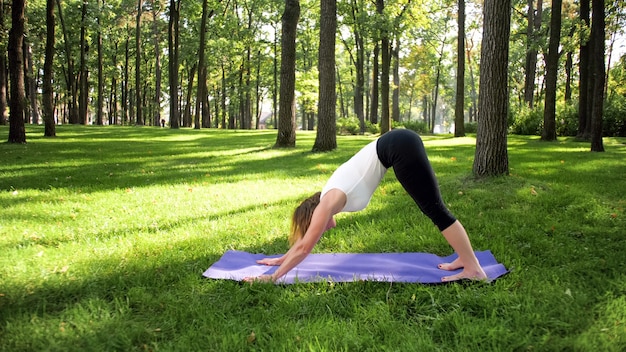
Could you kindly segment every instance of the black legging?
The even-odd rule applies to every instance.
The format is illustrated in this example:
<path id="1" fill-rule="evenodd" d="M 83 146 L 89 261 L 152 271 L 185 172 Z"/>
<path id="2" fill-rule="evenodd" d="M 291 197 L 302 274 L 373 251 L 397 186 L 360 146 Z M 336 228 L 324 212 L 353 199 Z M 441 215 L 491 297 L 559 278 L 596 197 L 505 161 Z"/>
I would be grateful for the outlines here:
<path id="1" fill-rule="evenodd" d="M 425 215 L 429 217 L 438 228 L 442 231 L 454 223 L 456 219 L 448 210 L 442 199 L 434 172 L 430 164 L 422 141 L 419 135 L 413 131 L 404 129 L 394 129 L 384 134 L 379 138 L 376 146 L 379 159 L 386 168 L 393 167 L 397 178 L 403 187 L 413 199 Z"/>

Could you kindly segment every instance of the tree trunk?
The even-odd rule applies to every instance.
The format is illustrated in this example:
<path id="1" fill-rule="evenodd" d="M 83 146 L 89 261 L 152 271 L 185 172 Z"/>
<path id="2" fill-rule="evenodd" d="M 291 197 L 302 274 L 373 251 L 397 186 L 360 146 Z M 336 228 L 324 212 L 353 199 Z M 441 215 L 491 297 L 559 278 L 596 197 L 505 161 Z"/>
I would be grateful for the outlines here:
<path id="1" fill-rule="evenodd" d="M 54 116 L 53 87 L 52 88 L 53 72 L 53 66 L 55 38 L 54 0 L 46 0 L 46 37 L 43 81 L 42 93 L 44 129 L 44 137 L 52 137 L 56 136 Z"/>
<path id="2" fill-rule="evenodd" d="M 285 0 L 285 8 L 282 19 L 281 56 L 280 87 L 278 128 L 278 132 L 275 147 L 279 148 L 290 147 L 295 147 L 296 138 L 295 82 L 296 56 L 296 43 L 297 25 L 300 15 L 300 5 L 299 0 Z"/>
<path id="3" fill-rule="evenodd" d="M 525 79 L 524 100 L 530 108 L 533 108 L 534 102 L 534 98 L 535 82 L 537 61 L 538 49 L 538 35 L 541 31 L 542 17 L 542 0 L 537 0 L 537 5 L 536 14 L 533 5 L 534 0 L 528 0 L 528 11 L 527 15 L 528 19 L 527 34 L 527 49 L 525 67 Z"/>
<path id="4" fill-rule="evenodd" d="M 481 53 L 480 71 L 479 114 L 475 157 L 473 165 L 473 174 L 477 177 L 507 175 L 509 171 L 508 163 L 507 142 L 508 78 L 508 63 L 510 24 L 510 0 L 485 0 L 483 11 L 483 39 Z"/>
<path id="5" fill-rule="evenodd" d="M 189 70 L 187 89 L 185 97 L 185 108 L 183 114 L 183 127 L 191 127 L 192 123 L 192 116 L 191 118 L 192 113 L 191 109 L 192 103 L 193 88 L 197 65 L 195 62 Z"/>
<path id="6" fill-rule="evenodd" d="M 205 103 L 205 96 L 207 95 L 206 88 L 206 71 L 205 56 L 207 21 L 209 16 L 208 11 L 208 0 L 202 0 L 202 14 L 200 27 L 198 57 L 198 82 L 196 100 L 196 107 L 194 128 L 199 130 L 202 126 L 200 120 L 200 115 L 205 116 L 205 110 L 210 109 Z"/>
<path id="7" fill-rule="evenodd" d="M 260 119 L 262 115 L 262 108 L 261 103 L 263 98 L 261 89 L 260 85 L 261 81 L 260 71 L 261 73 L 261 51 L 259 48 L 257 51 L 256 74 L 256 81 L 255 94 L 256 98 L 255 100 L 256 104 L 255 109 L 256 112 L 255 117 L 255 129 L 260 129 Z"/>
<path id="8" fill-rule="evenodd" d="M 466 51 L 467 59 L 467 66 L 469 67 L 469 71 L 471 92 L 471 105 L 469 115 L 469 122 L 477 121 L 476 115 L 477 107 L 477 96 L 476 87 L 473 69 L 471 57 L 471 49 L 467 47 Z"/>
<path id="9" fill-rule="evenodd" d="M 226 129 L 227 128 L 226 121 L 227 116 L 226 100 L 227 96 L 226 91 L 226 86 L 225 69 L 223 61 L 221 64 L 221 98 L 220 103 L 221 101 L 221 107 L 222 117 L 221 119 L 222 129 Z"/>
<path id="10" fill-rule="evenodd" d="M 101 11 L 98 11 L 97 18 L 98 28 L 96 42 L 97 40 L 97 75 L 98 79 L 97 86 L 97 100 L 96 123 L 98 125 L 103 125 L 104 111 L 104 87 L 103 64 L 103 51 L 102 32 L 101 27 L 102 23 L 101 18 Z M 102 0 L 102 4 L 104 7 L 104 0 Z M 98 1 L 98 6 L 100 6 L 100 1 Z"/>
<path id="11" fill-rule="evenodd" d="M 442 63 L 444 55 L 445 43 L 445 35 L 442 40 L 442 44 L 437 65 L 436 72 L 435 86 L 434 87 L 432 105 L 431 109 L 432 111 L 431 117 L 429 123 L 429 130 L 433 134 L 436 121 L 436 113 L 438 101 L 439 91 L 439 84 L 440 80 Z"/>
<path id="12" fill-rule="evenodd" d="M 88 47 L 86 40 L 86 33 L 87 5 L 87 1 L 83 1 L 81 9 L 80 46 L 80 61 L 79 84 L 80 82 L 79 91 L 79 123 L 85 125 L 89 123 L 87 114 L 88 110 L 88 98 L 89 94 L 88 89 L 88 72 L 86 60 L 87 49 Z"/>
<path id="13" fill-rule="evenodd" d="M 399 104 L 400 96 L 399 98 L 400 89 L 399 58 L 399 50 L 400 42 L 397 36 L 395 42 L 395 44 L 391 50 L 391 53 L 393 57 L 393 66 L 392 77 L 393 81 L 392 100 L 391 117 L 392 121 L 400 122 L 400 108 Z"/>
<path id="14" fill-rule="evenodd" d="M 546 77 L 544 119 L 544 124 L 541 139 L 545 141 L 552 141 L 556 140 L 556 97 L 560 39 L 561 27 L 561 16 L 562 0 L 552 0 L 550 28 L 549 50 L 546 60 Z"/>
<path id="15" fill-rule="evenodd" d="M 456 84 L 455 117 L 455 126 L 454 137 L 461 137 L 465 136 L 464 118 L 465 96 L 465 83 L 464 79 L 465 73 L 465 0 L 458 0 L 458 19 L 457 54 L 457 75 Z"/>
<path id="16" fill-rule="evenodd" d="M 381 32 L 380 48 L 382 55 L 380 83 L 381 93 L 380 100 L 381 98 L 381 117 L 380 126 L 381 134 L 383 134 L 391 129 L 389 98 L 390 90 L 389 84 L 390 64 L 390 50 L 388 29 L 384 28 Z M 376 0 L 376 5 L 377 13 L 382 16 L 384 12 L 384 0 Z"/>
<path id="17" fill-rule="evenodd" d="M 179 84 L 178 77 L 179 34 L 179 18 L 180 0 L 170 0 L 170 14 L 168 30 L 168 42 L 169 70 L 168 68 L 169 80 L 170 106 L 170 128 L 175 129 L 179 129 L 179 120 L 178 91 L 178 86 Z"/>
<path id="18" fill-rule="evenodd" d="M 318 62 L 319 82 L 318 117 L 318 127 L 315 142 L 312 149 L 314 152 L 335 150 L 337 146 L 336 141 L 336 102 L 335 79 L 335 39 L 337 24 L 336 13 L 337 9 L 336 0 L 320 0 L 321 4 L 320 27 L 319 58 Z"/>
<path id="19" fill-rule="evenodd" d="M 572 79 L 573 57 L 573 53 L 570 49 L 566 54 L 565 71 L 566 75 L 565 88 L 564 101 L 567 105 L 571 102 L 572 98 Z M 569 34 L 570 40 L 574 41 L 575 27 L 572 27 Z"/>
<path id="20" fill-rule="evenodd" d="M 581 40 L 579 59 L 579 103 L 578 110 L 579 118 L 578 123 L 577 138 L 587 140 L 590 138 L 590 132 L 589 125 L 590 117 L 588 113 L 590 105 L 589 89 L 590 71 L 590 65 L 589 38 L 583 37 Z M 580 0 L 580 20 L 588 29 L 590 25 L 590 0 Z"/>
<path id="21" fill-rule="evenodd" d="M 380 44 L 378 40 L 374 45 L 372 64 L 372 79 L 370 105 L 370 114 L 369 119 L 372 124 L 378 124 L 379 94 L 379 62 Z"/>
<path id="22" fill-rule="evenodd" d="M 0 45 L 0 47 L 4 50 L 0 50 L 0 125 L 7 125 L 7 77 L 6 75 L 7 71 L 6 48 L 4 45 Z M 5 34 L 4 13 L 4 9 L 5 7 L 4 0 L 0 0 L 0 32 Z"/>
<path id="23" fill-rule="evenodd" d="M 121 98 L 122 119 L 121 124 L 124 125 L 129 121 L 130 116 L 129 111 L 130 107 L 129 106 L 130 102 L 129 93 L 129 73 L 130 51 L 130 39 L 127 35 L 124 42 L 125 55 L 124 58 L 125 61 L 123 69 L 123 76 Z M 128 32 L 128 26 L 127 29 Z"/>
<path id="24" fill-rule="evenodd" d="M 66 55 L 67 67 L 65 77 L 67 88 L 67 95 L 69 98 L 67 103 L 68 107 L 69 119 L 70 124 L 79 124 L 79 116 L 77 98 L 77 86 L 76 77 L 74 73 L 74 63 L 67 31 L 64 21 L 60 0 L 56 0 L 61 28 L 63 33 L 64 43 Z"/>
<path id="25" fill-rule="evenodd" d="M 590 57 L 592 62 L 594 62 L 593 69 L 593 92 L 591 97 L 592 101 L 592 109 L 591 118 L 592 122 L 591 137 L 591 152 L 603 152 L 604 148 L 602 139 L 603 133 L 602 129 L 603 121 L 604 94 L 605 78 L 605 9 L 604 0 L 592 0 L 592 20 L 591 39 L 594 44 L 592 50 Z"/>
<path id="26" fill-rule="evenodd" d="M 25 28 L 25 21 L 24 14 L 25 0 L 12 0 L 12 26 L 9 32 L 8 51 L 10 86 L 10 98 L 9 102 L 10 116 L 10 125 L 8 143 L 26 143 L 25 126 L 24 121 L 25 91 L 23 57 L 23 40 Z"/>
<path id="27" fill-rule="evenodd" d="M 28 98 L 27 99 L 25 107 L 25 116 L 27 116 L 27 121 L 30 117 L 31 124 L 35 125 L 39 123 L 39 110 L 37 102 L 37 88 L 36 69 L 34 68 L 32 54 L 32 46 L 27 40 L 28 36 L 23 41 L 23 48 L 25 67 L 24 66 L 25 76 L 25 86 Z"/>
<path id="28" fill-rule="evenodd" d="M 154 103 L 156 107 L 154 118 L 155 125 L 160 125 L 164 127 L 165 120 L 162 120 L 161 115 L 161 96 L 162 94 L 161 89 L 162 71 L 161 67 L 160 50 L 160 46 L 159 44 L 160 40 L 159 35 L 160 31 L 158 27 L 158 18 L 159 16 L 157 7 L 161 6 L 160 5 L 158 0 L 151 0 L 152 4 L 153 28 L 152 27 L 155 55 L 155 88 Z"/>
<path id="29" fill-rule="evenodd" d="M 278 24 L 275 24 L 274 29 L 273 54 L 273 76 L 272 99 L 272 117 L 274 121 L 274 129 L 278 129 L 278 122 L 277 118 L 278 114 L 277 112 L 278 106 L 277 102 L 278 98 L 278 76 L 279 78 L 278 69 Z"/>
<path id="30" fill-rule="evenodd" d="M 567 105 L 571 102 L 572 98 L 572 90 L 571 86 L 572 80 L 573 55 L 573 54 L 570 50 L 570 52 L 567 52 L 566 56 L 565 69 L 566 75 L 565 88 L 564 101 Z"/>
<path id="31" fill-rule="evenodd" d="M 142 107 L 142 100 L 141 89 L 140 89 L 142 80 L 141 79 L 141 61 L 142 57 L 141 46 L 141 20 L 143 4 L 143 0 L 137 0 L 137 13 L 136 17 L 135 40 L 135 89 L 136 111 L 136 125 L 144 125 Z"/>
<path id="32" fill-rule="evenodd" d="M 360 21 L 358 14 L 359 14 L 360 8 L 356 1 L 357 0 L 351 0 L 351 10 L 353 25 L 353 33 L 355 44 L 355 49 L 356 53 L 354 62 L 356 71 L 356 82 L 354 96 L 354 110 L 360 125 L 360 131 L 363 135 L 365 131 L 364 99 L 364 87 L 365 83 L 364 64 L 364 43 Z"/>
<path id="33" fill-rule="evenodd" d="M 336 65 L 335 70 L 336 77 L 337 95 L 339 107 L 339 117 L 342 118 L 347 118 L 346 105 L 344 101 L 343 83 L 342 76 L 338 67 Z"/>

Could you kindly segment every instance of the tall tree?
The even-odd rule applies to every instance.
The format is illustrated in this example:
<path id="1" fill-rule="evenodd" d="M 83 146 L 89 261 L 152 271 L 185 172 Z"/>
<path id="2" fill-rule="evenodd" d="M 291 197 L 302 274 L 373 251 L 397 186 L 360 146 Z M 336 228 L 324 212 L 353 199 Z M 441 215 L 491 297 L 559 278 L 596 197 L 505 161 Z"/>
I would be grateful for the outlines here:
<path id="1" fill-rule="evenodd" d="M 25 0 L 13 0 L 11 11 L 12 26 L 9 32 L 8 51 L 10 86 L 10 98 L 9 102 L 10 116 L 10 125 L 8 143 L 26 143 L 25 127 L 24 122 L 25 93 L 24 70 L 23 62 L 24 58 L 23 51 L 23 40 L 25 29 L 25 19 L 24 14 Z"/>
<path id="2" fill-rule="evenodd" d="M 591 83 L 590 65 L 593 63 L 590 60 L 590 45 L 589 36 L 587 31 L 590 27 L 590 0 L 580 0 L 580 18 L 584 27 L 581 35 L 581 39 L 579 59 L 579 101 L 578 110 L 579 118 L 578 123 L 577 138 L 587 140 L 590 138 L 591 128 L 590 107 L 591 107 L 589 94 Z"/>
<path id="3" fill-rule="evenodd" d="M 548 54 L 546 58 L 546 78 L 545 97 L 544 120 L 543 129 L 541 139 L 545 141 L 551 141 L 556 140 L 556 98 L 559 54 L 560 37 L 561 31 L 561 16 L 562 0 L 552 0 L 550 27 L 550 34 Z"/>
<path id="4" fill-rule="evenodd" d="M 531 109 L 534 103 L 534 96 L 538 48 L 539 44 L 537 43 L 542 24 L 543 2 L 542 0 L 537 0 L 537 5 L 535 10 L 534 4 L 534 0 L 528 0 L 527 15 L 527 34 L 526 49 L 525 72 L 524 100 Z"/>
<path id="5" fill-rule="evenodd" d="M 55 33 L 54 0 L 46 0 L 46 33 L 45 58 L 43 70 L 43 87 L 42 98 L 43 104 L 44 136 L 48 137 L 52 137 L 56 136 L 56 131 L 54 117 L 53 84 L 53 61 L 55 52 L 54 48 L 55 42 Z"/>
<path id="6" fill-rule="evenodd" d="M 89 96 L 88 81 L 87 54 L 88 48 L 86 28 L 87 24 L 87 8 L 88 2 L 87 0 L 83 0 L 81 8 L 80 42 L 80 62 L 79 85 L 79 122 L 82 124 L 88 124 L 88 106 Z"/>
<path id="7" fill-rule="evenodd" d="M 156 109 L 154 116 L 154 125 L 162 125 L 161 112 L 161 90 L 162 70 L 161 65 L 160 40 L 159 34 L 160 32 L 158 23 L 160 4 L 160 0 L 151 0 L 153 21 L 152 32 L 154 45 L 155 65 L 155 87 L 154 102 Z"/>
<path id="8" fill-rule="evenodd" d="M 592 62 L 594 62 L 592 70 L 593 78 L 593 85 L 591 113 L 591 151 L 596 152 L 603 152 L 604 148 L 602 138 L 602 134 L 604 99 L 605 73 L 605 7 L 604 0 L 592 0 L 592 19 L 591 40 L 593 44 L 590 56 Z"/>
<path id="9" fill-rule="evenodd" d="M 170 102 L 169 106 L 170 110 L 170 128 L 175 129 L 179 129 L 179 121 L 180 113 L 178 101 L 179 92 L 178 91 L 179 82 L 178 78 L 179 74 L 178 70 L 179 60 L 179 22 L 180 0 L 170 0 L 170 7 L 168 33 L 168 47 L 169 65 L 168 69 L 169 77 L 169 84 Z"/>
<path id="10" fill-rule="evenodd" d="M 391 94 L 391 120 L 396 122 L 400 121 L 400 65 L 400 33 L 396 32 L 395 35 L 395 39 L 393 45 L 391 45 L 390 50 L 392 61 L 392 68 L 391 73 L 392 77 L 393 87 Z"/>
<path id="11" fill-rule="evenodd" d="M 38 80 L 36 78 L 37 73 L 33 62 L 32 43 L 28 42 L 28 36 L 26 36 L 23 42 L 24 48 L 23 48 L 25 57 L 24 61 L 25 65 L 24 69 L 25 79 L 25 88 L 27 96 L 26 100 L 25 111 L 26 121 L 28 121 L 29 117 L 32 124 L 39 124 L 39 112 L 37 94 L 38 90 L 37 85 Z"/>
<path id="12" fill-rule="evenodd" d="M 370 110 L 369 121 L 373 124 L 378 124 L 379 92 L 379 78 L 380 74 L 379 67 L 379 59 L 380 45 L 378 40 L 374 45 L 372 60 L 372 79 L 371 77 L 372 84 L 370 90 Z"/>
<path id="13" fill-rule="evenodd" d="M 315 142 L 313 147 L 313 151 L 328 151 L 333 150 L 337 147 L 336 140 L 336 102 L 335 79 L 335 38 L 337 25 L 336 8 L 336 0 L 320 0 L 321 3 L 319 53 L 318 67 L 319 75 L 318 123 L 318 127 Z"/>
<path id="14" fill-rule="evenodd" d="M 380 30 L 381 67 L 380 85 L 381 113 L 380 129 L 382 133 L 388 132 L 391 128 L 390 103 L 390 85 L 389 81 L 391 58 L 390 46 L 389 31 L 385 23 Z M 382 17 L 384 16 L 384 11 L 385 7 L 384 0 L 376 0 L 376 7 L 378 15 Z"/>
<path id="15" fill-rule="evenodd" d="M 282 19 L 281 54 L 280 86 L 278 128 L 277 138 L 275 146 L 279 148 L 290 147 L 295 147 L 296 140 L 295 101 L 295 82 L 296 60 L 296 38 L 297 26 L 300 15 L 300 5 L 299 0 L 285 0 L 285 7 Z"/>
<path id="16" fill-rule="evenodd" d="M 69 39 L 68 29 L 65 23 L 60 0 L 56 0 L 60 25 L 64 41 L 65 54 L 66 60 L 65 59 L 64 79 L 66 83 L 68 101 L 67 101 L 69 117 L 69 124 L 79 124 L 79 114 L 77 98 L 78 96 L 78 86 L 75 72 L 74 71 L 74 61 L 72 51 L 72 45 Z"/>
<path id="17" fill-rule="evenodd" d="M 138 0 L 137 3 L 136 26 L 135 31 L 135 85 L 136 125 L 144 125 L 142 108 L 141 83 L 141 62 L 142 58 L 141 45 L 141 20 L 143 5 L 143 0 Z"/>
<path id="18" fill-rule="evenodd" d="M 97 56 L 97 87 L 96 125 L 102 125 L 104 117 L 104 83 L 103 50 L 102 27 L 103 26 L 102 15 L 103 17 L 101 9 L 105 6 L 104 0 L 98 0 L 97 4 L 98 8 L 97 15 L 97 32 L 96 36 Z"/>
<path id="19" fill-rule="evenodd" d="M 455 129 L 454 133 L 455 137 L 460 137 L 465 136 L 464 115 L 465 99 L 464 101 L 465 93 L 465 15 L 465 0 L 458 0 L 458 7 L 457 22 L 458 26 L 457 45 L 457 68 L 455 112 Z"/>
<path id="20" fill-rule="evenodd" d="M 6 56 L 7 48 L 4 40 L 0 44 L 0 125 L 6 125 L 7 121 L 7 76 L 6 78 L 7 66 Z M 4 22 L 5 12 L 4 13 L 5 5 L 4 0 L 0 0 L 0 33 L 5 33 L 5 26 Z"/>
<path id="21" fill-rule="evenodd" d="M 483 39 L 481 52 L 479 96 L 479 113 L 475 157 L 473 167 L 473 174 L 478 177 L 506 175 L 509 173 L 507 145 L 508 78 L 508 65 L 511 0 L 485 0 L 483 11 Z"/>
<path id="22" fill-rule="evenodd" d="M 207 20 L 209 16 L 208 11 L 208 0 L 202 0 L 202 13 L 199 38 L 198 63 L 198 83 L 196 101 L 196 108 L 194 126 L 195 129 L 200 129 L 203 125 L 200 121 L 200 116 L 203 116 L 203 122 L 209 111 L 208 101 L 206 101 L 207 90 L 206 79 L 207 74 L 206 69 L 205 57 Z M 212 16 L 213 11 L 211 11 Z"/>
<path id="23" fill-rule="evenodd" d="M 363 100 L 364 95 L 365 75 L 364 71 L 365 59 L 365 47 L 362 30 L 360 10 L 354 6 L 356 2 L 355 0 L 352 1 L 353 19 L 355 21 L 354 36 L 356 51 L 355 59 L 356 75 L 356 83 L 354 95 L 355 96 L 354 107 L 357 117 L 360 123 L 361 133 L 364 133 L 365 129 L 364 101 Z"/>

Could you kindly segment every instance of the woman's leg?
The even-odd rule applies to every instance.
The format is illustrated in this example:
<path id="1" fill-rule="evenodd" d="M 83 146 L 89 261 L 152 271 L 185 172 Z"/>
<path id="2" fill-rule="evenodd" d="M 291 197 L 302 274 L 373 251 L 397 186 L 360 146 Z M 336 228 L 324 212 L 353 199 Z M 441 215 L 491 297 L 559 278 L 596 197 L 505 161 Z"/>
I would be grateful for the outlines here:
<path id="1" fill-rule="evenodd" d="M 429 161 L 421 139 L 415 132 L 407 130 L 394 130 L 382 136 L 377 144 L 377 151 L 380 159 L 385 167 L 393 167 L 397 178 L 403 187 L 414 200 L 423 213 L 428 216 L 439 229 L 448 242 L 459 256 L 454 262 L 442 264 L 438 267 L 447 270 L 454 270 L 464 267 L 463 272 L 452 276 L 444 277 L 442 281 L 452 281 L 464 278 L 479 279 L 484 279 L 486 276 L 475 255 L 465 229 L 448 210 L 443 201 L 440 193 L 438 183 Z"/>
<path id="2" fill-rule="evenodd" d="M 454 250 L 458 254 L 458 258 L 451 263 L 443 263 L 439 265 L 439 269 L 450 270 L 455 270 L 460 268 L 464 268 L 462 272 L 455 275 L 448 276 L 441 278 L 444 282 L 462 279 L 476 279 L 481 280 L 487 278 L 485 273 L 478 261 L 473 250 L 468 236 L 464 228 L 460 222 L 457 221 L 450 226 L 442 231 L 443 235 Z"/>
<path id="3" fill-rule="evenodd" d="M 442 231 L 454 223 L 456 219 L 448 210 L 442 199 L 434 172 L 431 166 L 421 139 L 415 132 L 408 130 L 393 130 L 381 136 L 377 144 L 377 150 L 380 160 L 386 168 L 393 167 L 397 179 L 425 215 L 429 217 L 438 228 Z"/>

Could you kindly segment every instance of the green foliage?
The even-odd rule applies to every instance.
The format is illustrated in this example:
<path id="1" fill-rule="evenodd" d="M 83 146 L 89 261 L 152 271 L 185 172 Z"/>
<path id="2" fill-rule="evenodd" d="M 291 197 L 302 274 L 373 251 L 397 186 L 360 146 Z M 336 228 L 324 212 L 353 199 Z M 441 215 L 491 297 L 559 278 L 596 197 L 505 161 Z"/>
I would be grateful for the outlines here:
<path id="1" fill-rule="evenodd" d="M 368 120 L 366 120 L 365 123 L 366 132 L 372 134 L 379 134 L 380 132 L 380 126 L 371 122 Z"/>
<path id="2" fill-rule="evenodd" d="M 360 123 L 358 119 L 354 117 L 347 118 L 337 118 L 337 130 L 339 135 L 356 135 L 360 134 Z"/>
<path id="3" fill-rule="evenodd" d="M 511 272 L 495 282 L 428 285 L 369 282 L 273 285 L 202 279 L 201 274 L 228 249 L 270 254 L 286 252 L 290 213 L 300 200 L 321 188 L 335 168 L 376 137 L 372 136 L 338 136 L 338 150 L 327 153 L 310 153 L 316 132 L 299 131 L 296 149 L 273 149 L 277 131 L 176 130 L 144 127 L 90 127 L 62 125 L 57 128 L 58 138 L 43 138 L 42 126 L 27 126 L 28 145 L 0 144 L 0 313 L 0 351 L 302 351 L 626 351 L 626 280 L 624 255 L 626 147 L 625 138 L 605 138 L 606 153 L 590 153 L 588 144 L 564 138 L 555 143 L 542 143 L 535 137 L 509 136 L 509 157 L 516 162 L 510 176 L 477 181 L 470 177 L 476 140 L 469 137 L 427 136 L 423 139 L 447 205 L 466 227 L 476 250 L 490 250 Z M 364 212 L 338 214 L 338 226 L 324 235 L 315 248 L 315 252 L 428 252 L 446 256 L 452 251 L 439 232 L 406 195 L 390 170 Z M 0 139 L 6 140 L 8 127 L 0 125 Z"/>
<path id="4" fill-rule="evenodd" d="M 556 131 L 558 136 L 576 136 L 578 128 L 579 122 L 578 110 L 576 105 L 572 104 L 564 104 L 560 103 L 557 104 L 556 119 Z"/>
<path id="5" fill-rule="evenodd" d="M 337 128 L 338 134 L 343 135 L 356 135 L 360 133 L 359 120 L 353 117 L 347 118 L 337 118 Z"/>
<path id="6" fill-rule="evenodd" d="M 348 118 L 339 118 L 336 123 L 338 135 L 360 135 L 360 124 L 359 120 L 355 117 L 350 117 Z M 365 132 L 368 134 L 380 134 L 380 129 L 379 125 L 371 123 L 368 119 L 365 122 Z"/>
<path id="7" fill-rule="evenodd" d="M 626 96 L 616 96 L 616 97 L 608 101 L 605 107 L 603 118 L 603 132 L 604 136 L 613 136 L 626 137 Z"/>
<path id="8" fill-rule="evenodd" d="M 466 134 L 467 133 L 473 134 L 477 133 L 477 122 L 466 122 L 464 125 Z"/>
<path id="9" fill-rule="evenodd" d="M 606 102 L 603 114 L 603 135 L 610 137 L 622 137 L 626 136 L 626 99 L 620 96 L 616 96 Z M 540 135 L 543 127 L 543 109 L 538 107 L 532 110 L 526 107 L 521 107 L 511 113 L 509 119 L 510 133 L 520 135 Z M 573 103 L 566 104 L 558 102 L 557 106 L 556 117 L 556 127 L 558 136 L 576 136 L 578 129 L 579 119 L 577 106 Z M 467 131 L 468 125 L 466 124 L 466 132 L 471 133 Z"/>
<path id="10" fill-rule="evenodd" d="M 404 128 L 412 130 L 420 134 L 425 134 L 429 132 L 427 124 L 423 121 L 419 120 L 413 120 L 409 121 L 404 121 L 397 124 L 394 124 L 394 127 L 404 127 Z"/>
<path id="11" fill-rule="evenodd" d="M 509 132 L 513 134 L 522 135 L 540 135 L 543 124 L 543 109 L 535 108 L 536 109 L 531 109 L 525 106 L 521 106 L 516 112 L 511 112 L 509 124 Z"/>

